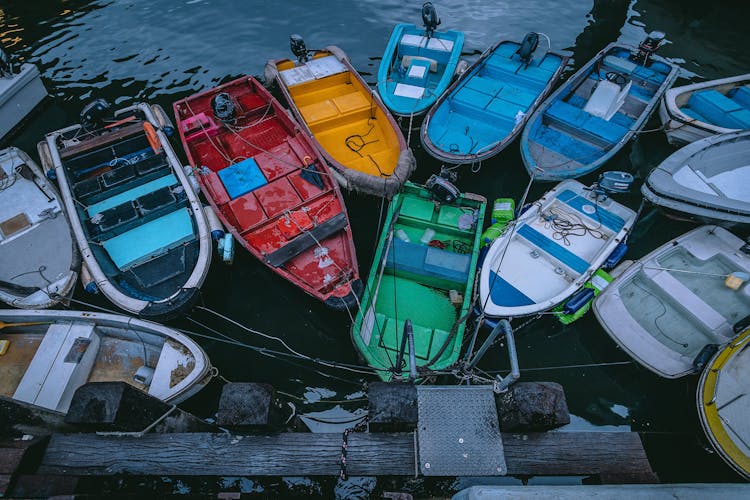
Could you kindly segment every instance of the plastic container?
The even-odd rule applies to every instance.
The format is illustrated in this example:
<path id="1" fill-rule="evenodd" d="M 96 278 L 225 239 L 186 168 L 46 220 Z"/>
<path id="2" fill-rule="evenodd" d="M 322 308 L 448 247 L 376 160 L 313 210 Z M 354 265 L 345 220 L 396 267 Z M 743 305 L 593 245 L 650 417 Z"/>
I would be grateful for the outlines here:
<path id="1" fill-rule="evenodd" d="M 411 241 L 409 237 L 406 232 L 402 229 L 400 229 L 395 232 L 397 238 L 405 242 L 409 242 Z"/>
<path id="2" fill-rule="evenodd" d="M 434 237 L 436 233 L 433 229 L 429 228 L 426 228 L 423 234 L 420 239 L 421 243 L 426 245 L 430 243 Z"/>
<path id="3" fill-rule="evenodd" d="M 499 198 L 494 200 L 491 216 L 491 223 L 494 224 L 498 222 L 506 222 L 506 223 L 514 218 L 515 206 L 514 200 L 509 198 Z"/>
<path id="4" fill-rule="evenodd" d="M 502 235 L 507 225 L 507 222 L 497 222 L 488 227 L 482 234 L 480 248 L 490 244 L 501 235 Z"/>

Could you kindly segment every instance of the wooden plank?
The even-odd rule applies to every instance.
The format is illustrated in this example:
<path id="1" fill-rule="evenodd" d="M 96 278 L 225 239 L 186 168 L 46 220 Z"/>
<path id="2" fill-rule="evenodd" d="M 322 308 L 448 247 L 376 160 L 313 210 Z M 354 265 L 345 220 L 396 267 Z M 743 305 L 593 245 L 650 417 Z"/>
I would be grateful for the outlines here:
<path id="1" fill-rule="evenodd" d="M 79 143 L 59 150 L 60 158 L 64 160 L 85 152 L 119 141 L 133 135 L 140 133 L 145 133 L 143 127 L 143 122 L 139 122 L 133 124 L 127 125 L 113 132 L 109 132 L 83 140 Z"/>
<path id="2" fill-rule="evenodd" d="M 37 473 L 44 474 L 105 475 L 120 473 L 152 475 L 278 476 L 289 475 L 338 475 L 342 434 L 285 433 L 273 436 L 231 436 L 223 434 L 187 433 L 183 434 L 150 434 L 140 438 L 103 436 L 88 434 L 56 434 L 52 437 Z M 567 433 L 554 432 L 521 435 L 503 434 L 508 475 L 547 475 L 642 474 L 652 473 L 639 437 L 636 433 L 588 432 Z M 351 475 L 413 475 L 415 470 L 414 439 L 413 434 L 354 433 L 349 436 L 348 470 Z"/>
<path id="3" fill-rule="evenodd" d="M 321 241 L 342 230 L 348 225 L 348 221 L 344 213 L 339 213 L 330 219 L 310 230 L 300 234 L 281 248 L 265 256 L 264 261 L 274 267 L 278 267 L 305 251 L 312 246 Z"/>

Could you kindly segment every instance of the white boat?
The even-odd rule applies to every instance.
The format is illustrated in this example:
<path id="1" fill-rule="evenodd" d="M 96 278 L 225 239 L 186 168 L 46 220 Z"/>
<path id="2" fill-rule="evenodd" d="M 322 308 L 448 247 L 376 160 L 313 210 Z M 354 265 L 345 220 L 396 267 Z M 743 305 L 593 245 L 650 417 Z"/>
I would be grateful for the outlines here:
<path id="1" fill-rule="evenodd" d="M 157 105 L 138 103 L 109 114 L 109 104 L 98 99 L 83 109 L 82 123 L 49 133 L 37 147 L 45 170 L 54 170 L 64 204 L 85 265 L 101 293 L 119 307 L 141 317 L 165 319 L 178 316 L 188 310 L 198 298 L 198 292 L 208 272 L 212 254 L 210 230 L 201 203 L 164 132 L 172 127 L 163 110 Z"/>
<path id="2" fill-rule="evenodd" d="M 750 130 L 710 136 L 692 143 L 676 151 L 651 172 L 641 188 L 644 197 L 661 208 L 670 216 L 674 218 L 721 225 L 730 228 L 734 226 L 750 225 L 750 140 Z"/>
<path id="3" fill-rule="evenodd" d="M 25 152 L 12 147 L 0 151 L 0 300 L 14 307 L 40 309 L 51 307 L 70 295 L 76 283 L 80 266 L 80 257 L 58 194 L 37 164 Z"/>
<path id="4" fill-rule="evenodd" d="M 0 139 L 11 131 L 47 96 L 47 92 L 41 80 L 41 76 L 36 66 L 32 64 L 23 64 L 16 68 L 15 64 L 11 63 L 5 53 L 0 50 Z"/>
<path id="5" fill-rule="evenodd" d="M 534 203 L 492 244 L 482 266 L 480 281 L 480 300 L 485 314 L 492 317 L 508 317 L 530 315 L 545 311 L 561 303 L 583 286 L 628 234 L 636 218 L 634 211 L 574 180 L 568 180 L 559 184 Z"/>
<path id="6" fill-rule="evenodd" d="M 68 411 L 73 395 L 78 388 L 87 382 L 120 381 L 128 383 L 167 403 L 179 403 L 196 393 L 210 381 L 212 369 L 208 357 L 198 344 L 182 333 L 158 324 L 126 316 L 76 311 L 0 310 L 0 325 L 5 352 L 0 358 L 0 395 L 63 413 Z"/>
<path id="7" fill-rule="evenodd" d="M 660 104 L 659 112 L 669 143 L 676 145 L 683 145 L 712 135 L 732 132 L 750 128 L 750 73 L 737 76 L 677 87 L 668 90 Z"/>
<path id="8" fill-rule="evenodd" d="M 735 326 L 742 323 L 750 314 L 750 287 L 743 283 L 742 273 L 750 273 L 750 256 L 742 250 L 745 242 L 728 231 L 718 226 L 702 226 L 670 241 L 634 263 L 612 282 L 594 301 L 593 308 L 596 316 L 604 329 L 623 350 L 645 367 L 663 377 L 678 378 L 694 372 L 694 362 L 707 344 L 723 345 L 731 341 L 735 334 Z"/>
<path id="9" fill-rule="evenodd" d="M 735 470 L 747 480 L 750 480 L 750 422 L 747 417 L 750 413 L 750 348 L 750 329 L 747 329 L 711 359 L 701 375 L 696 396 L 699 417 L 705 433 L 717 453 Z"/>

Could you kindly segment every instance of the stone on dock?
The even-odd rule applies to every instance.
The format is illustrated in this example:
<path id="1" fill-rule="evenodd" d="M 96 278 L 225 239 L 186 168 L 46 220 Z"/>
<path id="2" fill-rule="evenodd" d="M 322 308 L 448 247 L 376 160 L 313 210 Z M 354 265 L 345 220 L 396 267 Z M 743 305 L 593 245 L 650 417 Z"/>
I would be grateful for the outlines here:
<path id="1" fill-rule="evenodd" d="M 69 424 L 75 424 L 79 429 L 91 432 L 108 431 L 139 432 L 159 421 L 153 428 L 153 432 L 188 432 L 217 430 L 215 427 L 194 416 L 156 398 L 124 382 L 92 382 L 81 386 L 74 395 L 65 422 Z"/>
<path id="2" fill-rule="evenodd" d="M 570 423 L 570 417 L 562 385 L 551 382 L 522 382 L 515 384 L 505 392 L 496 396 L 496 401 L 501 431 L 506 432 L 529 432 L 550 430 Z"/>
<path id="3" fill-rule="evenodd" d="M 373 382 L 368 385 L 369 412 L 369 431 L 374 432 L 408 432 L 416 429 L 418 418 L 417 393 L 416 387 L 412 384 L 397 382 L 386 383 L 382 382 Z"/>
<path id="4" fill-rule="evenodd" d="M 254 383 L 227 383 L 222 390 L 217 417 L 218 426 L 238 427 L 250 430 L 256 429 L 260 430 L 280 426 L 285 420 L 284 407 L 276 398 L 274 389 L 270 384 Z"/>

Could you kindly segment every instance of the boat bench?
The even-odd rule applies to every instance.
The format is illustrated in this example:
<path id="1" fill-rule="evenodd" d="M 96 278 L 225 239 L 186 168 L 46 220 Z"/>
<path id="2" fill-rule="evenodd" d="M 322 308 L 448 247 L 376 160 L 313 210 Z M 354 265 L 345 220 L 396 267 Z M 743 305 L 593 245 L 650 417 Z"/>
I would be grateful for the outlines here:
<path id="1" fill-rule="evenodd" d="M 699 115 L 706 118 L 708 122 L 725 128 L 736 129 L 743 129 L 750 128 L 750 110 L 746 109 L 738 102 L 713 89 L 696 91 L 691 95 L 688 101 L 689 107 Z"/>
<path id="2" fill-rule="evenodd" d="M 746 109 L 750 109 L 750 88 L 746 85 L 737 87 L 729 91 L 727 95 L 729 97 L 736 102 Z"/>
<path id="3" fill-rule="evenodd" d="M 621 74 L 648 82 L 651 84 L 658 86 L 664 81 L 665 75 L 621 57 L 611 55 L 603 57 L 603 64 Z M 603 74 L 607 72 L 606 68 L 603 68 Z"/>
<path id="4" fill-rule="evenodd" d="M 537 66 L 534 60 L 527 67 L 516 55 L 511 58 L 497 54 L 495 54 L 489 57 L 483 68 L 483 72 L 492 77 L 504 82 L 513 83 L 520 87 L 530 88 L 540 91 L 546 87 L 554 72 Z"/>
<path id="5" fill-rule="evenodd" d="M 118 269 L 125 271 L 152 258 L 187 242 L 192 241 L 195 237 L 191 215 L 187 208 L 181 208 L 170 213 L 140 225 L 128 231 L 104 241 L 102 245 Z"/>
<path id="6" fill-rule="evenodd" d="M 545 235 L 541 233 L 527 224 L 523 224 L 517 229 L 516 234 L 517 234 L 558 261 L 579 274 L 585 273 L 591 265 L 588 262 Z"/>
<path id="7" fill-rule="evenodd" d="M 53 410 L 64 412 L 67 411 L 75 391 L 87 381 L 98 353 L 100 340 L 93 324 L 73 323 L 57 323 L 50 325 L 12 398 Z"/>
<path id="8" fill-rule="evenodd" d="M 431 328 L 417 324 L 412 321 L 414 337 L 415 353 L 415 358 L 426 361 L 434 354 L 430 352 L 432 346 L 442 346 L 450 333 L 444 330 Z M 376 322 L 375 328 L 380 331 L 382 343 L 385 345 L 400 346 L 404 328 L 406 317 L 401 321 L 377 312 L 375 316 Z M 408 363 L 403 372 L 409 373 L 408 358 L 409 349 L 407 344 L 404 354 L 404 359 Z"/>
<path id="9" fill-rule="evenodd" d="M 629 132 L 628 128 L 592 115 L 566 102 L 558 100 L 551 105 L 545 113 L 549 118 L 570 126 L 589 135 L 604 141 L 610 144 L 616 144 Z"/>
<path id="10" fill-rule="evenodd" d="M 143 178 L 142 183 L 162 176 L 171 170 L 167 161 L 163 155 L 157 155 L 134 164 L 122 165 L 97 176 L 81 180 L 73 185 L 73 190 L 78 200 L 89 204 L 94 203 L 115 195 L 129 189 L 127 183 L 137 178 Z M 144 154 L 140 152 L 135 154 Z"/>
<path id="11" fill-rule="evenodd" d="M 435 37 L 427 38 L 420 35 L 406 34 L 402 36 L 398 46 L 397 54 L 401 57 L 406 56 L 417 56 L 435 60 L 439 63 L 446 64 L 449 60 L 452 53 L 454 42 L 451 40 L 442 39 Z"/>
<path id="12" fill-rule="evenodd" d="M 556 196 L 561 201 L 595 223 L 599 222 L 604 226 L 616 233 L 620 231 L 626 222 L 618 215 L 602 207 L 583 196 L 577 194 L 571 190 L 567 189 Z M 594 207 L 594 213 L 588 213 L 582 208 L 585 206 Z"/>
<path id="13" fill-rule="evenodd" d="M 518 111 L 521 110 L 519 106 L 483 93 L 467 88 L 463 88 L 453 95 L 450 101 L 453 109 L 473 119 L 482 121 L 492 126 L 500 127 L 505 126 L 512 129 L 515 124 L 515 116 Z"/>
<path id="14" fill-rule="evenodd" d="M 402 271 L 424 277 L 441 279 L 458 284 L 465 285 L 468 280 L 471 261 L 471 254 L 460 254 L 426 245 L 408 242 L 395 238 L 388 252 L 386 265 L 392 269 Z"/>

